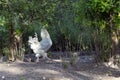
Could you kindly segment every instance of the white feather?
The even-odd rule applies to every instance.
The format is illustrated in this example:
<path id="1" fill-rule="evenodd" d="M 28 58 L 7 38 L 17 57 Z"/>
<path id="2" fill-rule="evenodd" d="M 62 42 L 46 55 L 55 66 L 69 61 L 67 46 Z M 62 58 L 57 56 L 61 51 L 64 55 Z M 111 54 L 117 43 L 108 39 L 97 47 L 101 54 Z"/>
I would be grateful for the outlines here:
<path id="1" fill-rule="evenodd" d="M 35 37 L 33 38 L 30 36 L 28 41 L 30 46 L 30 47 L 36 55 L 37 58 L 41 56 L 43 56 L 43 58 L 48 58 L 47 55 L 46 51 L 48 51 L 52 45 L 52 41 L 48 32 L 45 28 L 42 28 L 41 31 L 41 37 L 42 39 L 39 43 L 37 35 L 35 32 Z"/>

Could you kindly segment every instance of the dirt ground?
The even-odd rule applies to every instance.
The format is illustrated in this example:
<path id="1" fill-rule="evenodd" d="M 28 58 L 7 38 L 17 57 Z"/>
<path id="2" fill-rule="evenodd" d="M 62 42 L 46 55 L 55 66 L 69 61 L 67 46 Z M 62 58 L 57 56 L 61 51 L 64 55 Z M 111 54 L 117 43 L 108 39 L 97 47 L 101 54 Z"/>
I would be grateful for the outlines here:
<path id="1" fill-rule="evenodd" d="M 54 60 L 50 62 L 46 62 L 42 61 L 39 63 L 38 64 L 34 62 L 20 62 L 20 61 L 9 63 L 0 63 L 0 80 L 120 80 L 120 68 L 116 69 L 106 67 L 105 65 L 101 65 L 97 66 L 95 63 L 81 62 L 75 67 L 72 67 L 70 66 L 67 68 L 66 69 L 64 68 L 63 67 L 60 60 Z"/>

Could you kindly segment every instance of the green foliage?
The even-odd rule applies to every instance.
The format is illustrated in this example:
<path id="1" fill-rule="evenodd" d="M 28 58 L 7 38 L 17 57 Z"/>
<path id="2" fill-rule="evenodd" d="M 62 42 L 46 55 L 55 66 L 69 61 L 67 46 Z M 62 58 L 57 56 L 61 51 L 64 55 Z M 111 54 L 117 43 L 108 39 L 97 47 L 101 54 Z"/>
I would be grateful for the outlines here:
<path id="1" fill-rule="evenodd" d="M 106 58 L 110 52 L 111 47 L 110 36 L 111 31 L 115 30 L 120 28 L 120 1 L 118 0 L 0 0 L 0 38 L 0 47 L 1 51 L 5 49 L 3 48 L 10 45 L 10 40 L 9 42 L 10 36 L 10 30 L 11 26 L 13 27 L 14 35 L 21 37 L 22 41 L 22 46 L 25 45 L 26 50 L 28 47 L 28 36 L 34 36 L 34 33 L 37 32 L 40 41 L 40 31 L 42 26 L 46 26 L 46 27 L 50 34 L 53 42 L 52 50 L 74 51 L 89 51 L 96 50 L 95 45 L 104 55 L 102 55 Z M 113 18 L 114 28 L 111 29 L 109 26 L 110 22 L 110 15 L 111 11 L 113 14 Z"/>
<path id="2" fill-rule="evenodd" d="M 67 60 L 61 59 L 63 61 L 61 63 L 63 68 L 65 69 L 68 68 L 68 63 L 65 61 Z"/>
<path id="3" fill-rule="evenodd" d="M 120 59 L 119 57 L 118 62 L 120 65 Z"/>
<path id="4" fill-rule="evenodd" d="M 27 80 L 23 77 L 21 77 L 20 80 Z"/>
<path id="5" fill-rule="evenodd" d="M 52 53 L 50 52 L 49 51 L 47 55 L 50 59 L 52 57 Z"/>
<path id="6" fill-rule="evenodd" d="M 70 61 L 70 65 L 74 67 L 76 67 L 79 59 L 79 57 L 77 53 L 71 53 Z"/>
<path id="7" fill-rule="evenodd" d="M 84 37 L 81 38 L 88 38 L 87 35 L 90 38 L 88 39 L 86 40 L 88 41 L 90 39 L 90 40 L 94 42 L 95 47 L 95 51 L 96 49 L 97 53 L 100 53 L 101 59 L 105 59 L 104 60 L 108 59 L 111 49 L 113 46 L 111 44 L 111 34 L 112 32 L 117 30 L 118 28 L 119 30 L 119 25 L 120 21 L 119 16 L 118 16 L 120 12 L 120 1 L 118 0 L 119 1 L 113 0 L 83 0 L 85 1 L 81 0 L 77 2 L 72 5 L 77 9 L 76 11 L 77 17 L 76 15 L 75 21 L 76 23 L 80 23 L 81 21 L 82 26 L 85 27 L 89 28 L 86 32 L 88 33 L 82 36 Z M 112 24 L 114 25 L 111 29 L 110 24 L 110 20 L 113 20 Z M 89 29 L 92 35 L 90 37 L 89 33 Z M 112 19 L 111 17 L 112 15 Z M 88 43 L 89 45 L 89 42 Z"/>
<path id="8" fill-rule="evenodd" d="M 112 6 L 113 7 L 114 6 L 112 0 L 103 0 L 105 1 L 101 0 L 93 0 L 89 2 L 91 3 L 90 6 L 91 6 L 94 11 L 95 9 L 95 12 L 107 12 L 107 14 L 110 10 Z"/>

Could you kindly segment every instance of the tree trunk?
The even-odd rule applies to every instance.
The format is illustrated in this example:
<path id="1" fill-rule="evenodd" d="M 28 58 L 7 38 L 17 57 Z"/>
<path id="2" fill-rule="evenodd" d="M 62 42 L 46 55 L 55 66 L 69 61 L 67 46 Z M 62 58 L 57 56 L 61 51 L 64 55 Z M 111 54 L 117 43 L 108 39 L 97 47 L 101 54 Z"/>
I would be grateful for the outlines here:
<path id="1" fill-rule="evenodd" d="M 98 34 L 98 30 L 96 33 L 95 31 L 93 38 L 94 36 L 94 43 L 96 56 L 95 59 L 97 63 L 101 62 L 100 56 L 101 57 L 100 49 L 98 41 L 98 36 L 97 38 Z"/>
<path id="2" fill-rule="evenodd" d="M 10 35 L 10 50 L 11 60 L 14 61 L 15 59 L 15 53 L 14 40 L 14 29 L 11 23 L 10 27 L 10 31 L 9 29 Z"/>
<path id="3" fill-rule="evenodd" d="M 111 34 L 111 38 L 112 46 L 111 50 L 110 61 L 113 61 L 111 62 L 115 64 L 115 60 L 116 56 L 118 53 L 118 39 L 117 35 L 115 31 L 114 30 Z"/>
<path id="4" fill-rule="evenodd" d="M 110 21 L 109 21 L 111 32 L 110 37 L 111 35 L 111 42 L 112 44 L 111 49 L 111 53 L 109 61 L 109 65 L 115 65 L 116 62 L 115 59 L 118 52 L 118 44 L 119 40 L 118 42 L 117 32 L 116 34 L 117 30 L 114 29 L 115 25 L 114 27 L 113 18 L 113 13 L 111 11 L 110 16 Z"/>
<path id="5" fill-rule="evenodd" d="M 19 60 L 23 60 L 24 52 L 22 44 L 22 33 L 19 37 L 19 35 L 15 35 L 15 42 L 16 54 L 17 52 L 16 56 Z"/>

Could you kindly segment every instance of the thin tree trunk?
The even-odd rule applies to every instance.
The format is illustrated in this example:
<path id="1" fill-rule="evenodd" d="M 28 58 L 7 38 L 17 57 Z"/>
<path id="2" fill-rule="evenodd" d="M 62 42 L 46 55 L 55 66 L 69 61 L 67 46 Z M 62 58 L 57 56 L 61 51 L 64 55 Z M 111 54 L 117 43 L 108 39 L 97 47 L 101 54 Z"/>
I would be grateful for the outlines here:
<path id="1" fill-rule="evenodd" d="M 14 61 L 15 59 L 15 55 L 14 57 L 15 53 L 14 55 L 15 51 L 14 46 L 14 29 L 11 23 L 10 27 L 10 31 L 9 29 L 10 35 L 10 48 L 11 60 Z"/>
<path id="2" fill-rule="evenodd" d="M 114 30 L 113 16 L 113 13 L 111 11 L 110 15 L 110 19 L 109 24 L 110 22 L 111 35 L 110 34 L 111 38 L 111 41 L 112 45 L 110 58 L 109 61 L 109 65 L 113 65 L 114 64 L 115 66 L 115 56 L 117 55 L 118 43 L 118 39 L 117 35 L 116 30 Z"/>
<path id="3" fill-rule="evenodd" d="M 101 60 L 100 58 L 101 56 L 100 49 L 99 51 L 100 47 L 98 42 L 98 38 L 97 35 L 98 37 L 98 32 L 95 32 L 94 35 L 94 44 L 95 48 L 96 58 L 95 59 L 98 64 Z"/>
<path id="4" fill-rule="evenodd" d="M 111 35 L 112 48 L 111 51 L 110 60 L 113 61 L 113 64 L 115 60 L 114 60 L 118 52 L 118 38 L 116 32 L 112 32 Z"/>

